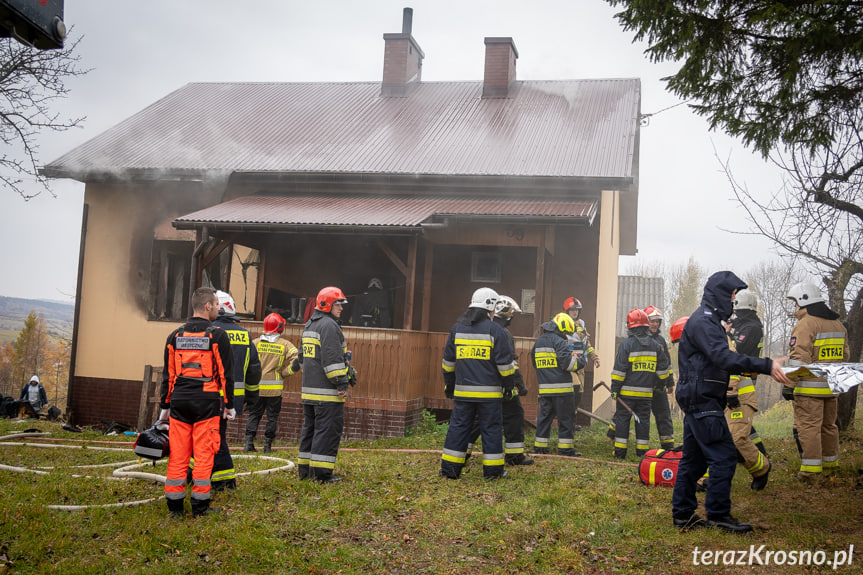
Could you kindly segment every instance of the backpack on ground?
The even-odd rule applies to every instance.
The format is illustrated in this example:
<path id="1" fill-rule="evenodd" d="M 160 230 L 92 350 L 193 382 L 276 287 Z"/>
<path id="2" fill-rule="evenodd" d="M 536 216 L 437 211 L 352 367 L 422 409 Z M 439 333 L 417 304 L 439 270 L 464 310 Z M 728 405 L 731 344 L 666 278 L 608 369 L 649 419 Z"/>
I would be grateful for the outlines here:
<path id="1" fill-rule="evenodd" d="M 673 487 L 677 477 L 679 463 L 682 456 L 682 447 L 669 450 L 659 449 L 651 449 L 644 455 L 639 465 L 639 478 L 642 483 L 649 486 L 656 486 Z"/>

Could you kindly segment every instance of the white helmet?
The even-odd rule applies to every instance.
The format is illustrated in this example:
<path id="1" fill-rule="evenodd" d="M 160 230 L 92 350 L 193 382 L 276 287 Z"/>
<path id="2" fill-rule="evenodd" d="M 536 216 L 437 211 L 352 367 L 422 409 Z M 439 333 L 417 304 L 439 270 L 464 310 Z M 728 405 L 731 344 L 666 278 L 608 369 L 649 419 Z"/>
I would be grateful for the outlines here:
<path id="1" fill-rule="evenodd" d="M 824 301 L 819 288 L 814 284 L 810 282 L 802 282 L 795 285 L 790 288 L 786 298 L 794 300 L 799 307 L 804 307 L 816 303 Z"/>
<path id="2" fill-rule="evenodd" d="M 521 310 L 517 303 L 510 297 L 503 295 L 499 297 L 499 298 L 495 306 L 495 317 L 502 317 L 508 319 L 512 317 L 514 313 L 521 313 Z"/>
<path id="3" fill-rule="evenodd" d="M 216 294 L 218 298 L 219 311 L 219 315 L 232 316 L 236 316 L 236 308 L 234 300 L 229 293 L 217 289 Z"/>
<path id="4" fill-rule="evenodd" d="M 478 288 L 473 294 L 469 308 L 481 308 L 490 311 L 494 311 L 497 302 L 500 296 L 492 288 Z"/>
<path id="5" fill-rule="evenodd" d="M 744 289 L 737 292 L 734 303 L 734 310 L 750 310 L 757 311 L 758 301 L 757 295 L 752 291 L 748 289 Z"/>

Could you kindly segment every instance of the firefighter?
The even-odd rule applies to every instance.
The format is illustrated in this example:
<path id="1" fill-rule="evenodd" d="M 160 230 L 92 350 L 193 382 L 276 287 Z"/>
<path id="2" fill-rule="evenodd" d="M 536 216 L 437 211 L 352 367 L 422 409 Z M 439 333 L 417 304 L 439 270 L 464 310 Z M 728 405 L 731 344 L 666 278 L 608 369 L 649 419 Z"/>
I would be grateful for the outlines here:
<path id="1" fill-rule="evenodd" d="M 514 383 L 517 394 L 504 399 L 502 406 L 502 421 L 504 441 L 505 464 L 510 465 L 532 465 L 535 460 L 525 455 L 524 430 L 524 410 L 519 397 L 527 395 L 528 391 L 517 363 L 517 356 L 515 352 L 515 341 L 508 328 L 515 313 L 521 313 L 521 309 L 513 299 L 507 296 L 500 296 L 495 306 L 495 311 L 492 320 L 502 326 L 513 351 L 515 369 Z M 471 440 L 468 446 L 468 454 L 472 451 L 475 443 L 481 434 L 479 423 L 475 420 L 471 436 Z"/>
<path id="2" fill-rule="evenodd" d="M 303 424 L 299 441 L 298 473 L 301 480 L 309 478 L 322 483 L 334 483 L 342 480 L 333 474 L 344 424 L 344 406 L 350 387 L 356 384 L 356 372 L 349 362 L 349 357 L 344 336 L 338 322 L 347 300 L 341 288 L 330 286 L 322 289 L 316 296 L 314 313 L 305 325 L 299 357 L 295 364 L 302 366 L 302 384 Z"/>
<path id="3" fill-rule="evenodd" d="M 649 321 L 649 332 L 651 336 L 662 348 L 668 360 L 668 377 L 654 388 L 651 403 L 651 407 L 662 449 L 671 450 L 674 446 L 674 432 L 670 405 L 668 397 L 673 393 L 674 383 L 673 369 L 670 362 L 670 357 L 667 344 L 660 331 L 663 319 L 662 311 L 651 305 L 644 309 Z"/>
<path id="4" fill-rule="evenodd" d="M 658 385 L 662 385 L 669 376 L 669 364 L 668 353 L 650 334 L 648 317 L 643 310 L 635 308 L 627 314 L 628 338 L 622 342 L 618 348 L 611 376 L 612 380 L 612 400 L 616 401 L 619 397 L 633 413 L 618 401 L 613 420 L 615 431 L 613 455 L 619 459 L 625 459 L 627 453 L 630 422 L 634 414 L 638 416 L 635 424 L 636 440 L 636 453 L 640 458 L 649 450 L 650 414 L 654 390 Z"/>
<path id="5" fill-rule="evenodd" d="M 575 451 L 573 438 L 575 406 L 572 374 L 586 365 L 586 358 L 570 351 L 566 338 L 574 333 L 576 329 L 574 320 L 566 313 L 558 313 L 552 320 L 541 324 L 542 333 L 534 344 L 531 354 L 537 375 L 539 403 L 534 452 L 541 454 L 549 454 L 549 437 L 554 418 L 558 419 L 558 455 L 577 457 L 581 454 Z"/>
<path id="6" fill-rule="evenodd" d="M 281 410 L 284 378 L 294 374 L 293 362 L 298 356 L 298 351 L 294 344 L 282 335 L 286 324 L 285 319 L 277 313 L 271 313 L 263 319 L 263 334 L 252 342 L 260 359 L 262 373 L 259 386 L 258 398 L 249 408 L 249 414 L 246 426 L 244 452 L 255 452 L 254 439 L 261 419 L 266 410 L 267 422 L 265 430 L 265 442 L 263 450 L 266 454 L 272 451 L 272 444 L 275 438 L 279 414 Z"/>
<path id="7" fill-rule="evenodd" d="M 822 474 L 831 474 L 838 469 L 838 428 L 836 424 L 838 400 L 825 379 L 815 377 L 787 383 L 783 390 L 783 397 L 793 400 L 794 423 L 802 450 L 801 464 L 797 479 L 807 483 L 815 482 Z M 795 316 L 798 320 L 792 331 L 789 343 L 789 365 L 794 366 L 809 364 L 844 362 L 848 356 L 847 341 L 847 330 L 839 320 L 839 315 L 827 306 L 817 286 L 808 282 L 793 285 L 786 296 L 796 304 Z"/>
<path id="8" fill-rule="evenodd" d="M 750 487 L 758 492 L 766 487 L 771 467 L 765 447 L 752 423 L 758 408 L 756 389 L 757 374 L 730 375 L 727 397 L 726 421 L 738 452 L 738 459 L 752 476 Z M 734 303 L 734 314 L 731 318 L 729 334 L 735 352 L 754 357 L 761 357 L 762 353 L 763 325 L 757 314 L 758 299 L 755 293 L 745 288 L 737 293 Z"/>
<path id="9" fill-rule="evenodd" d="M 563 308 L 572 318 L 575 324 L 575 333 L 566 337 L 570 350 L 577 355 L 587 357 L 587 363 L 592 363 L 595 370 L 600 367 L 600 359 L 597 352 L 590 342 L 590 334 L 587 332 L 584 321 L 579 318 L 583 307 L 581 301 L 574 297 L 569 297 L 564 301 Z M 574 390 L 574 406 L 576 410 L 573 418 L 577 417 L 577 409 L 580 405 L 583 393 L 585 376 L 582 368 L 572 374 L 572 378 Z M 576 424 L 573 428 L 577 431 L 581 429 Z"/>
<path id="10" fill-rule="evenodd" d="M 235 302 L 229 294 L 220 290 L 216 292 L 219 302 L 218 316 L 212 324 L 226 331 L 229 337 L 233 354 L 234 376 L 234 394 L 233 405 L 237 415 L 242 414 L 244 402 L 244 386 L 248 385 L 256 394 L 261 375 L 261 365 L 256 349 L 251 343 L 251 338 L 248 331 L 237 323 Z M 226 488 L 236 489 L 236 478 L 234 465 L 227 442 L 227 419 L 223 418 L 220 422 L 220 447 L 215 456 L 211 479 L 211 483 L 213 491 L 220 491 Z"/>
<path id="11" fill-rule="evenodd" d="M 676 388 L 676 401 L 685 414 L 683 429 L 683 453 L 673 491 L 672 510 L 674 526 L 683 531 L 710 526 L 729 532 L 744 533 L 752 530 L 752 526 L 731 516 L 731 483 L 737 463 L 737 452 L 724 416 L 729 374 L 764 372 L 783 384 L 789 382 L 780 365 L 785 358 L 777 360 L 756 358 L 736 353 L 730 349 L 722 322 L 731 316 L 736 292 L 747 288 L 746 284 L 730 271 L 719 271 L 710 276 L 706 283 L 701 304 L 690 316 L 683 330 L 678 354 L 679 376 Z M 696 483 L 710 467 L 710 478 L 705 500 L 706 520 L 697 514 Z"/>
<path id="12" fill-rule="evenodd" d="M 219 423 L 220 418 L 234 419 L 237 411 L 227 403 L 233 398 L 233 356 L 228 334 L 211 323 L 217 316 L 219 304 L 215 289 L 203 287 L 194 290 L 190 303 L 194 314 L 188 322 L 171 333 L 166 342 L 160 400 L 161 413 L 159 419 L 169 421 L 170 452 L 165 485 L 165 497 L 172 516 L 183 516 L 187 472 L 192 454 L 196 463 L 192 475 L 191 507 L 193 516 L 197 517 L 210 512 L 211 475 L 214 457 L 220 446 Z"/>
<path id="13" fill-rule="evenodd" d="M 481 433 L 483 449 L 483 474 L 486 480 L 494 480 L 506 476 L 502 432 L 502 398 L 515 395 L 516 366 L 511 345 L 503 327 L 490 319 L 500 296 L 491 288 L 479 288 L 473 294 L 468 309 L 460 316 L 450 332 L 444 350 L 442 366 L 446 397 L 455 400 L 441 458 L 440 476 L 458 480 L 464 466 L 473 423 L 478 420 Z"/>

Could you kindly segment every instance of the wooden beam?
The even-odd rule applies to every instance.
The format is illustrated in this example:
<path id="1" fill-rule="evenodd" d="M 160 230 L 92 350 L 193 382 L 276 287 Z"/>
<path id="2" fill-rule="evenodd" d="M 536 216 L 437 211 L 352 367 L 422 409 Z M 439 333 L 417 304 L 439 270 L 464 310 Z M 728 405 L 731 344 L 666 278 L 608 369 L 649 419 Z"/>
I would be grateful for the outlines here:
<path id="1" fill-rule="evenodd" d="M 541 245 L 536 248 L 536 267 L 535 290 L 534 330 L 534 333 L 539 333 L 540 325 L 543 321 L 544 313 L 544 297 L 545 259 L 546 251 L 543 238 Z"/>
<path id="2" fill-rule="evenodd" d="M 393 264 L 406 279 L 408 276 L 409 270 L 407 264 L 401 261 L 401 260 L 383 240 L 379 238 L 375 238 L 376 243 L 380 249 L 384 252 Z"/>
<path id="3" fill-rule="evenodd" d="M 424 241 L 425 249 L 425 257 L 423 281 L 422 304 L 422 313 L 420 330 L 425 332 L 429 330 L 430 316 L 431 283 L 433 270 L 434 248 L 434 243 L 427 239 Z"/>
<path id="4" fill-rule="evenodd" d="M 266 250 L 262 249 L 260 252 L 260 262 L 258 272 L 256 290 L 256 294 L 255 317 L 261 320 L 263 320 L 265 308 L 264 295 L 264 287 L 266 272 L 266 263 L 267 259 L 266 254 Z"/>
<path id="5" fill-rule="evenodd" d="M 210 265 L 226 248 L 233 243 L 229 240 L 220 240 L 217 244 L 205 252 L 207 253 L 202 257 L 202 261 L 201 265 L 202 269 Z"/>
<path id="6" fill-rule="evenodd" d="M 408 260 L 407 264 L 408 272 L 405 277 L 405 301 L 403 329 L 408 330 L 412 329 L 413 312 L 415 292 L 416 269 L 418 240 L 416 236 L 412 236 L 409 241 L 408 252 Z"/>

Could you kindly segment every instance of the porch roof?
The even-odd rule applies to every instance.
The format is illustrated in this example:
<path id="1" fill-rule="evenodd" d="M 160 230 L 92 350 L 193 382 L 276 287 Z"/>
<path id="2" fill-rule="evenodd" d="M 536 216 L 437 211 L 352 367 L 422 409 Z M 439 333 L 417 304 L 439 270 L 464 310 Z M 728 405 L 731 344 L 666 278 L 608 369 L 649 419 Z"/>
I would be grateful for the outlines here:
<path id="1" fill-rule="evenodd" d="M 298 227 L 334 226 L 370 228 L 390 228 L 395 230 L 420 229 L 424 226 L 442 221 L 449 216 L 525 222 L 591 225 L 597 210 L 597 202 L 593 200 L 524 200 L 489 198 L 463 198 L 416 196 L 381 196 L 330 194 L 283 196 L 243 196 L 178 218 L 172 223 L 176 229 L 194 229 L 207 226 L 227 231 L 275 231 Z"/>

